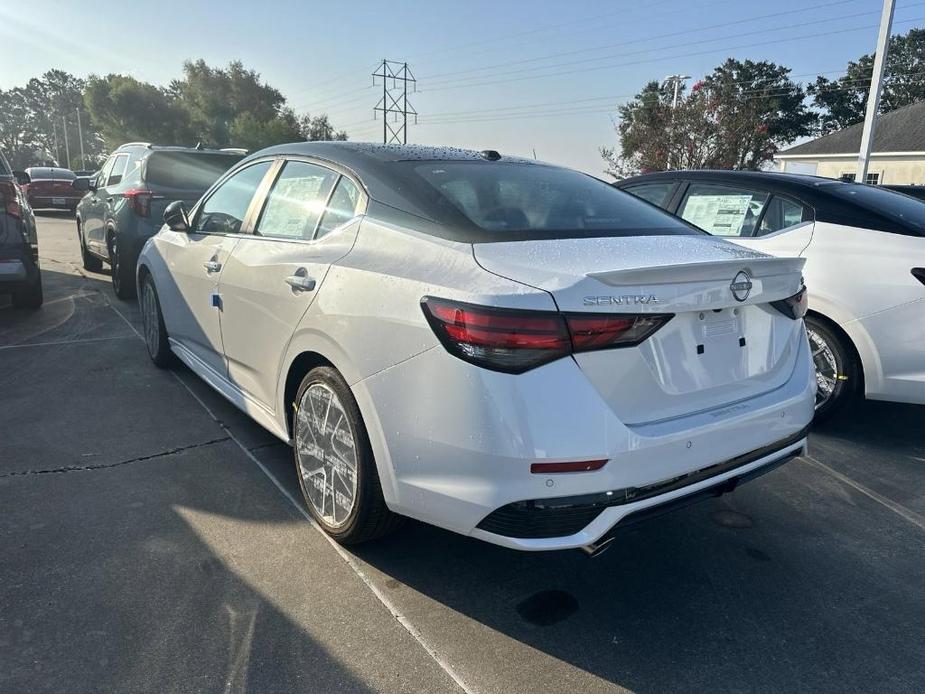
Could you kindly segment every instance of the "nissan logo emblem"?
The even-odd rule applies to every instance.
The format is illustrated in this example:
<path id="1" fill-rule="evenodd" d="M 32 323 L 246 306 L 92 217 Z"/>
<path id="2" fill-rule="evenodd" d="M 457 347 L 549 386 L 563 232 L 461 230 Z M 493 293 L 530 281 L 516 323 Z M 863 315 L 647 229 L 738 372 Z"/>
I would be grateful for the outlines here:
<path id="1" fill-rule="evenodd" d="M 740 302 L 744 302 L 748 297 L 753 286 L 751 279 L 745 271 L 739 271 L 730 285 L 730 287 L 733 297 Z"/>

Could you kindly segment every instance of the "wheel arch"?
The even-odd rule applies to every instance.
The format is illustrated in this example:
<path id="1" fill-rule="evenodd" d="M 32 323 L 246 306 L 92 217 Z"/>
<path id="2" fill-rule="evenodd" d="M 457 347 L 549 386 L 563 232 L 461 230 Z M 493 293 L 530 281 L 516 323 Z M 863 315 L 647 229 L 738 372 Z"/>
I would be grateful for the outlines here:
<path id="1" fill-rule="evenodd" d="M 295 356 L 288 368 L 284 382 L 282 405 L 287 433 L 290 439 L 292 438 L 293 406 L 296 394 L 301 383 L 305 376 L 313 369 L 320 366 L 326 366 L 336 369 L 335 365 L 323 355 L 314 351 L 304 351 Z"/>
<path id="2" fill-rule="evenodd" d="M 859 376 L 860 382 L 858 386 L 857 392 L 863 395 L 865 393 L 866 371 L 867 371 L 866 364 L 859 350 L 854 338 L 839 323 L 825 315 L 815 310 L 811 309 L 807 311 L 807 317 L 811 317 L 820 322 L 833 331 L 842 341 L 845 346 L 850 350 L 858 365 Z"/>

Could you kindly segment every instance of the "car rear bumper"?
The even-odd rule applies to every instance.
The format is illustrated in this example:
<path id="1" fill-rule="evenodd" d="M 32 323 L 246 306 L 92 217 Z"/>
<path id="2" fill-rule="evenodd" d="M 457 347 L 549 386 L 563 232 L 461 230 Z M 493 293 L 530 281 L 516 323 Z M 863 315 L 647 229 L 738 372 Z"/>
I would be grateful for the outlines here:
<path id="1" fill-rule="evenodd" d="M 463 363 L 438 346 L 352 386 L 366 422 L 388 505 L 397 512 L 493 543 L 524 550 L 579 548 L 594 543 L 624 518 L 748 475 L 805 449 L 805 428 L 813 417 L 815 384 L 808 346 L 803 338 L 793 372 L 785 383 L 771 392 L 718 408 L 647 425 L 629 426 L 619 420 L 572 359 L 562 359 L 518 376 L 491 372 Z M 557 534 L 538 537 L 513 525 L 498 524 L 500 510 L 517 504 L 550 505 L 571 497 L 590 497 L 597 507 L 570 512 L 579 519 L 559 527 Z M 604 460 L 609 461 L 598 471 L 534 475 L 530 470 L 532 463 Z M 620 504 L 602 503 L 602 497 L 630 489 L 637 490 Z"/>
<path id="2" fill-rule="evenodd" d="M 81 198 L 77 197 L 53 196 L 55 197 L 37 196 L 28 198 L 29 205 L 34 209 L 75 209 Z"/>

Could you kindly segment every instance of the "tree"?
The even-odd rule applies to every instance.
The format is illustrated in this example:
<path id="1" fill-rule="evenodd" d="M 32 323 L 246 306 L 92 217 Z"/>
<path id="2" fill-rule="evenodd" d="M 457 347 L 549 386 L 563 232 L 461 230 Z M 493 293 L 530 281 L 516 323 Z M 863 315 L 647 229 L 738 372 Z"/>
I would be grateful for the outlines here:
<path id="1" fill-rule="evenodd" d="M 302 140 L 298 122 L 293 113 L 289 109 L 285 109 L 280 113 L 268 119 L 262 119 L 250 112 L 246 112 L 239 115 L 233 121 L 229 130 L 230 141 L 236 146 L 245 148 L 252 151 L 278 144 Z"/>
<path id="2" fill-rule="evenodd" d="M 38 136 L 34 129 L 28 102 L 23 89 L 15 88 L 7 91 L 0 90 L 0 145 L 14 169 L 21 169 L 29 166 L 34 162 L 38 146 Z"/>
<path id="3" fill-rule="evenodd" d="M 675 168 L 718 168 L 757 169 L 770 160 L 779 148 L 811 132 L 816 117 L 803 106 L 805 92 L 789 78 L 789 69 L 764 61 L 759 62 L 728 59 L 688 92 L 681 90 L 676 108 L 672 108 L 673 91 L 652 81 L 630 102 L 620 107 L 619 137 L 621 153 L 603 147 L 601 151 L 608 165 L 607 173 L 619 177 L 635 172 Z"/>
<path id="4" fill-rule="evenodd" d="M 856 61 L 849 62 L 844 75 L 836 80 L 830 80 L 823 76 L 818 76 L 814 84 L 809 86 L 807 91 L 813 98 L 813 104 L 821 109 L 819 123 L 822 133 L 828 133 L 861 121 L 865 118 L 866 105 L 873 69 L 874 55 L 864 54 Z M 893 36 L 890 42 L 879 112 L 885 113 L 921 100 L 925 99 L 925 29 L 911 29 L 907 34 Z"/>
<path id="5" fill-rule="evenodd" d="M 111 74 L 104 77 L 91 76 L 87 83 L 84 98 L 86 107 L 97 126 L 107 146 L 111 149 L 130 141 L 144 141 L 191 146 L 197 144 L 196 135 L 188 112 L 166 90 L 125 75 Z"/>
<path id="6" fill-rule="evenodd" d="M 308 114 L 304 114 L 299 120 L 299 126 L 301 138 L 307 141 L 344 141 L 348 139 L 346 131 L 335 131 L 335 127 L 331 124 L 327 114 L 312 117 Z"/>

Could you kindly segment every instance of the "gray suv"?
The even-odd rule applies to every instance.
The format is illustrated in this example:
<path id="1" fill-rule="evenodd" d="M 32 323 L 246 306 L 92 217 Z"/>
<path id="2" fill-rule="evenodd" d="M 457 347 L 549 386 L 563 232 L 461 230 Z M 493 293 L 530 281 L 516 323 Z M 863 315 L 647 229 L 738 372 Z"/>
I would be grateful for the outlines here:
<path id="1" fill-rule="evenodd" d="M 34 214 L 20 187 L 29 178 L 21 172 L 14 174 L 1 150 L 0 152 L 0 294 L 12 294 L 12 302 L 15 307 L 38 309 L 43 303 L 43 294 L 38 254 L 38 246 Z"/>
<path id="2" fill-rule="evenodd" d="M 78 178 L 73 183 L 74 189 L 87 192 L 76 207 L 77 228 L 84 270 L 99 272 L 104 261 L 110 264 L 113 289 L 119 298 L 128 299 L 135 295 L 135 267 L 138 255 L 146 240 L 161 228 L 164 209 L 173 200 L 186 200 L 191 206 L 227 170 L 247 153 L 243 150 L 231 149 L 215 150 L 151 145 L 147 143 L 130 143 L 121 146 L 111 154 L 99 172 L 88 178 Z"/>

